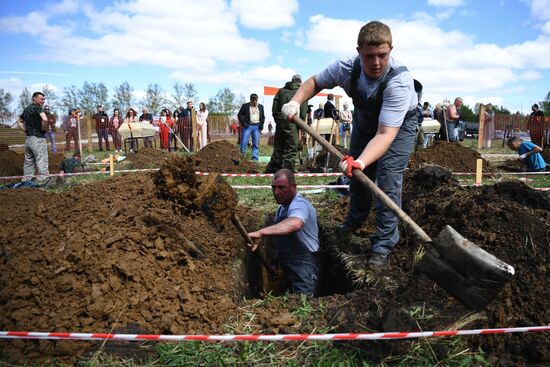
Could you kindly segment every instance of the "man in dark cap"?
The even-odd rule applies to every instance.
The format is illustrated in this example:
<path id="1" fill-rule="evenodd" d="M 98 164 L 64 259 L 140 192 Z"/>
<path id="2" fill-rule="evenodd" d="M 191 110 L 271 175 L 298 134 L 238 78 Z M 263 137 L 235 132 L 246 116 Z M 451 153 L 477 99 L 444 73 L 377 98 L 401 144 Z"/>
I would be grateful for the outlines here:
<path id="1" fill-rule="evenodd" d="M 270 161 L 266 169 L 266 173 L 274 173 L 283 167 L 295 172 L 295 163 L 298 150 L 298 130 L 295 124 L 291 122 L 282 114 L 281 110 L 282 106 L 290 101 L 300 86 L 303 78 L 296 73 L 286 85 L 278 91 L 274 98 L 272 109 L 272 114 L 276 124 L 274 139 L 274 150 Z M 305 120 L 307 113 L 307 100 L 300 107 L 300 117 Z"/>

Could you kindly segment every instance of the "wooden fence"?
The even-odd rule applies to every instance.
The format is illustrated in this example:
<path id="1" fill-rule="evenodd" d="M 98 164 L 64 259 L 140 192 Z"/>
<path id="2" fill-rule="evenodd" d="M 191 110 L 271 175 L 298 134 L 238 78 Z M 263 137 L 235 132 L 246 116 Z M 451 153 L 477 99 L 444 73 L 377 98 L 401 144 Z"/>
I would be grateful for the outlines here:
<path id="1" fill-rule="evenodd" d="M 210 134 L 230 134 L 230 126 L 232 119 L 228 116 L 208 116 L 208 126 Z"/>
<path id="2" fill-rule="evenodd" d="M 529 116 L 513 115 L 496 114 L 494 119 L 495 125 L 495 130 L 503 130 L 509 129 L 522 131 L 527 132 L 527 124 L 529 120 Z M 544 122 L 544 131 L 550 131 L 550 117 L 545 117 Z"/>

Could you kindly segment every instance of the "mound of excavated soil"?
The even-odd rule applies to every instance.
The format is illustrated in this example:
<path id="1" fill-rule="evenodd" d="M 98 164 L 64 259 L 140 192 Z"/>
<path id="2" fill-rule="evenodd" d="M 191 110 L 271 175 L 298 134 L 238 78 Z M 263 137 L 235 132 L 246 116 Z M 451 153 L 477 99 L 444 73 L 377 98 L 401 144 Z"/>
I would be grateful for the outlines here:
<path id="1" fill-rule="evenodd" d="M 224 140 L 218 140 L 207 145 L 203 148 L 195 155 L 197 164 L 199 169 L 204 172 L 231 173 L 259 173 L 259 167 L 253 162 L 249 161 L 242 157 L 236 145 Z"/>
<path id="2" fill-rule="evenodd" d="M 169 155 L 167 152 L 153 148 L 148 147 L 139 149 L 137 153 L 131 153 L 128 155 L 126 160 L 131 164 L 132 168 L 139 169 L 156 168 L 160 167 L 163 162 Z"/>
<path id="3" fill-rule="evenodd" d="M 6 151 L 0 151 L 0 176 L 18 176 L 23 175 L 24 154 L 20 154 L 13 151 L 8 150 Z M 52 154 L 51 152 L 48 153 L 49 165 L 49 173 L 58 173 L 61 162 L 65 159 L 63 153 Z"/>
<path id="4" fill-rule="evenodd" d="M 463 146 L 458 143 L 441 141 L 425 149 L 420 149 L 411 156 L 409 163 L 409 167 L 413 169 L 417 169 L 427 164 L 435 164 L 446 168 L 454 172 L 476 172 L 476 161 L 482 157 L 477 151 Z M 483 159 L 483 169 L 485 172 L 490 171 L 488 162 Z"/>
<path id="5" fill-rule="evenodd" d="M 0 326 L 1 330 L 82 331 L 109 332 L 112 328 L 123 329 L 137 324 L 142 332 L 159 333 L 223 333 L 222 325 L 236 310 L 235 300 L 244 292 L 240 288 L 239 261 L 242 241 L 233 227 L 213 225 L 201 211 L 184 208 L 174 200 L 161 199 L 157 195 L 157 188 L 149 175 L 130 175 L 73 188 L 69 191 L 56 194 L 32 189 L 13 189 L 0 192 L 0 201 L 12 204 L 0 206 L 0 285 Z M 86 345 L 72 342 L 7 341 L 0 347 L 12 361 L 51 356 L 78 355 Z"/>
<path id="6" fill-rule="evenodd" d="M 141 333 L 224 333 L 223 324 L 243 318 L 239 301 L 244 292 L 241 241 L 236 230 L 228 225 L 214 225 L 202 211 L 205 197 L 217 196 L 218 178 L 198 178 L 191 173 L 197 167 L 191 158 L 173 158 L 155 175 L 127 175 L 77 187 L 63 193 L 52 193 L 31 189 L 16 189 L 0 191 L 0 212 L 0 330 L 11 330 L 100 332 L 137 330 Z M 254 306 L 254 320 L 248 320 L 247 327 L 258 333 L 309 332 L 329 327 L 331 332 L 440 330 L 489 327 L 539 326 L 547 324 L 550 317 L 548 290 L 550 286 L 548 263 L 550 256 L 550 201 L 547 194 L 532 189 L 517 181 L 507 181 L 492 186 L 462 187 L 441 169 L 432 167 L 426 171 L 410 172 L 406 178 L 402 206 L 430 236 L 436 236 L 445 224 L 451 225 L 465 237 L 514 267 L 517 273 L 485 311 L 473 314 L 425 276 L 415 271 L 414 262 L 418 241 L 408 229 L 401 229 L 401 238 L 384 273 L 372 275 L 364 269 L 369 247 L 368 235 L 374 230 L 374 216 L 348 240 L 331 229 L 346 215 L 346 200 L 318 206 L 324 213 L 321 231 L 325 269 L 321 275 L 324 290 L 347 294 L 328 296 L 310 302 L 323 304 L 324 314 L 314 314 L 299 324 L 289 316 L 289 304 L 300 303 L 298 296 Z M 547 332 L 526 334 L 462 337 L 473 351 L 479 346 L 492 358 L 510 365 L 547 364 L 550 360 L 550 336 Z M 13 361 L 42 360 L 56 356 L 73 357 L 98 344 L 90 342 L 18 340 L 1 342 L 0 351 Z M 378 361 L 390 355 L 402 355 L 411 342 L 388 341 L 379 343 L 363 342 L 355 344 L 369 353 L 369 360 Z M 446 356 L 448 349 L 436 339 L 430 339 L 435 358 Z M 254 229 L 254 214 L 238 208 L 248 230 Z M 235 198 L 227 192 L 220 194 L 223 201 L 232 202 Z M 214 213 L 224 207 L 212 205 Z"/>
<path id="7" fill-rule="evenodd" d="M 370 246 L 364 233 L 352 237 L 350 245 L 334 232 L 328 232 L 324 243 L 333 243 L 339 259 L 349 272 L 349 281 L 368 284 L 363 289 L 341 297 L 339 301 L 331 301 L 326 318 L 337 331 L 370 329 L 390 331 L 403 330 L 445 330 L 461 328 L 486 328 L 534 326 L 546 325 L 550 317 L 550 299 L 546 296 L 550 281 L 548 262 L 550 258 L 550 200 L 547 194 L 532 189 L 519 181 L 506 181 L 490 186 L 462 188 L 440 170 L 430 168 L 430 172 L 419 171 L 408 175 L 403 197 L 405 210 L 430 236 L 435 237 L 445 224 L 449 224 L 465 237 L 492 254 L 515 267 L 515 275 L 485 311 L 474 314 L 456 301 L 427 277 L 415 271 L 413 263 L 419 244 L 411 230 L 402 229 L 400 241 L 390 259 L 390 265 L 374 283 L 368 280 L 369 275 L 364 266 Z M 465 338 L 474 351 L 479 345 L 493 360 L 506 361 L 513 365 L 550 362 L 550 335 L 546 333 L 487 336 Z M 373 361 L 396 352 L 404 346 L 399 343 L 366 346 L 373 354 Z M 414 311 L 420 309 L 425 317 L 411 317 Z M 435 348 L 436 353 L 444 353 L 445 349 Z M 346 283 L 340 280 L 340 288 Z"/>

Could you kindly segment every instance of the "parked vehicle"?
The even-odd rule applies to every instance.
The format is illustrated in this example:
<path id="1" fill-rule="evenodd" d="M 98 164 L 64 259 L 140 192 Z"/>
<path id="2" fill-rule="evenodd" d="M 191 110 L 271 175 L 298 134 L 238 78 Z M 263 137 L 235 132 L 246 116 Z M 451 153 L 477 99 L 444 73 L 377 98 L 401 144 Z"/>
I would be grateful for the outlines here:
<path id="1" fill-rule="evenodd" d="M 462 137 L 472 137 L 474 138 L 478 136 L 479 132 L 479 122 L 464 122 L 463 125 Z M 460 134 L 460 130 L 459 131 L 459 136 Z M 460 125 L 459 128 L 460 129 Z"/>

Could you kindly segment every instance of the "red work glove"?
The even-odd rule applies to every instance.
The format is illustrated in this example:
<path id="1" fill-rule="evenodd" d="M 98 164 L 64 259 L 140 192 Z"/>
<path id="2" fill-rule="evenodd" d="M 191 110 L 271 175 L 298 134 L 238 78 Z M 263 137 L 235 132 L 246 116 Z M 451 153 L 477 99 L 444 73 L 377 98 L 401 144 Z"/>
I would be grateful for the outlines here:
<path id="1" fill-rule="evenodd" d="M 341 170 L 344 175 L 351 178 L 353 169 L 360 169 L 361 171 L 365 168 L 365 164 L 362 161 L 358 160 L 354 160 L 353 157 L 349 156 L 344 156 L 341 161 L 339 166 Z"/>

